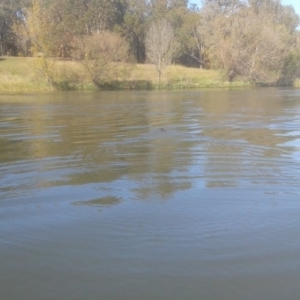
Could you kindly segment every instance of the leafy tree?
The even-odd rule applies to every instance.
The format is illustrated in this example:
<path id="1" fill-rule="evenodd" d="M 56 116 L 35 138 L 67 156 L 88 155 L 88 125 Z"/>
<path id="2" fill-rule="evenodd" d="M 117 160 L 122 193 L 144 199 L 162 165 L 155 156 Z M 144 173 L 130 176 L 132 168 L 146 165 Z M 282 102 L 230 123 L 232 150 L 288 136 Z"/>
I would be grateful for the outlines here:
<path id="1" fill-rule="evenodd" d="M 210 11 L 210 13 L 221 14 L 228 16 L 231 15 L 235 14 L 240 8 L 240 7 L 244 5 L 244 1 L 242 0 L 202 0 L 202 4 L 206 11 Z"/>
<path id="2" fill-rule="evenodd" d="M 125 2 L 122 0 L 38 0 L 32 0 L 32 6 L 28 13 L 29 17 L 28 21 L 30 34 L 34 46 L 33 47 L 35 52 L 46 52 L 50 56 L 69 56 L 72 48 L 73 40 L 78 36 L 88 35 L 105 30 L 111 29 L 119 23 L 123 23 L 123 18 Z"/>
<path id="3" fill-rule="evenodd" d="M 210 53 L 210 59 L 212 66 L 223 69 L 226 77 L 230 81 L 238 77 L 249 80 L 255 84 L 276 84 L 281 76 L 281 72 L 290 54 L 294 37 L 295 27 L 297 23 L 297 19 L 291 12 L 281 5 L 279 1 L 268 0 L 262 1 L 257 0 L 249 1 L 248 5 L 245 3 L 233 0 L 223 1 L 212 0 L 208 1 L 202 12 L 204 23 L 206 29 L 204 39 L 207 47 Z"/>
<path id="4" fill-rule="evenodd" d="M 26 9 L 28 5 L 28 1 L 26 0 L 23 1 L 19 0 L 1 0 L 0 5 L 0 55 L 16 55 L 24 50 L 19 46 L 25 46 L 18 43 L 18 38 L 15 33 L 14 26 L 17 24 L 23 23 L 25 20 L 25 15 Z"/>
<path id="5" fill-rule="evenodd" d="M 286 59 L 283 67 L 281 71 L 281 75 L 278 81 L 279 85 L 292 85 L 294 82 L 296 78 L 300 78 L 300 34 L 298 30 L 295 34 L 295 40 L 290 50 L 290 52 Z"/>
<path id="6" fill-rule="evenodd" d="M 193 66 L 197 66 L 201 68 L 207 66 L 206 58 L 205 35 L 205 30 L 203 25 L 202 27 L 202 15 L 195 11 L 189 13 L 185 15 L 183 24 L 180 28 L 177 33 L 177 38 L 181 46 L 181 52 L 183 55 L 180 61 L 186 64 L 192 65 Z"/>
<path id="7" fill-rule="evenodd" d="M 146 59 L 145 46 L 145 32 L 147 27 L 149 14 L 148 9 L 147 1 L 143 0 L 128 0 L 127 5 L 128 3 L 124 16 L 124 22 L 117 27 L 117 31 L 128 41 L 130 48 L 131 52 L 135 58 L 138 63 L 144 63 Z"/>

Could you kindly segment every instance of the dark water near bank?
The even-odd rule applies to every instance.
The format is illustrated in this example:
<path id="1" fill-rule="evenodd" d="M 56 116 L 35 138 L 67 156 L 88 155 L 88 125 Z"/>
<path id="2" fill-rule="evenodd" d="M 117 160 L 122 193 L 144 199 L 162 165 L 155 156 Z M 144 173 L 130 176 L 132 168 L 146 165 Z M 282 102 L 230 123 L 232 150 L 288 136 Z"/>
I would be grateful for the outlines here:
<path id="1" fill-rule="evenodd" d="M 69 299 L 138 300 L 234 300 L 275 300 L 300 299 L 300 89 L 258 89 L 234 91 L 130 92 L 75 93 L 34 95 L 0 95 L 0 300 L 65 300 Z"/>

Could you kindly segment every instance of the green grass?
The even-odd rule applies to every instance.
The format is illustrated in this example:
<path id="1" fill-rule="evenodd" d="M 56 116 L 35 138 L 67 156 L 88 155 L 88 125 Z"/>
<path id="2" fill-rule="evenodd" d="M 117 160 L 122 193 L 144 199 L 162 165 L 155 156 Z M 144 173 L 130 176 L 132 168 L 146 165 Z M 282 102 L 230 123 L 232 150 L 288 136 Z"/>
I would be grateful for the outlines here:
<path id="1" fill-rule="evenodd" d="M 40 67 L 37 58 L 8 57 L 4 57 L 0 59 L 0 92 L 20 92 L 39 91 L 64 90 L 90 90 L 96 88 L 88 75 L 82 65 L 74 61 L 62 60 L 53 60 L 50 70 L 51 77 L 54 81 L 53 85 L 49 84 L 49 79 Z M 160 87 L 158 84 L 158 75 L 154 65 L 144 64 L 145 65 L 137 64 L 130 68 L 130 72 L 125 73 L 123 78 L 115 78 L 112 80 L 108 80 L 99 87 L 105 89 L 155 89 L 159 88 L 170 89 L 204 88 L 209 87 L 242 87 L 251 85 L 245 82 L 228 82 L 224 81 L 220 71 L 212 70 L 206 70 L 194 68 L 189 68 L 177 65 L 168 66 L 163 73 Z"/>

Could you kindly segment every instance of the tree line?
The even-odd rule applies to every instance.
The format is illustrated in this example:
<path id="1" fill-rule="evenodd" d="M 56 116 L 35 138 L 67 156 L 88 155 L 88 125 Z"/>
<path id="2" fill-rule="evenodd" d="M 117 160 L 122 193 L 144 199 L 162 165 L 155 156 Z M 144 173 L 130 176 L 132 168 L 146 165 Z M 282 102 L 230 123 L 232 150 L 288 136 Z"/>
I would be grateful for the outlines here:
<path id="1" fill-rule="evenodd" d="M 139 63 L 154 63 L 160 80 L 164 67 L 171 63 L 192 67 L 222 70 L 226 80 L 231 81 L 239 79 L 265 85 L 284 84 L 291 84 L 299 74 L 300 60 L 299 17 L 291 6 L 283 6 L 280 0 L 203 0 L 200 8 L 186 0 L 2 0 L 0 4 L 0 55 L 59 57 L 77 60 L 84 64 L 97 85 L 109 72 L 118 70 L 120 63 L 131 61 Z"/>

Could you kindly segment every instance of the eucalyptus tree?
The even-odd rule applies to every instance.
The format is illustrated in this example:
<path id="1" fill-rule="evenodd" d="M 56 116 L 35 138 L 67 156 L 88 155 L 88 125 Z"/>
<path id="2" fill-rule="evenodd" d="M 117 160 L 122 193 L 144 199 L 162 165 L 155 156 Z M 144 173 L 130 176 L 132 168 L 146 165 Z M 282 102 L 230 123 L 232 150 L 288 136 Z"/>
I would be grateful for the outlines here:
<path id="1" fill-rule="evenodd" d="M 185 15 L 183 24 L 177 32 L 178 37 L 177 37 L 180 42 L 183 63 L 192 66 L 196 66 L 200 68 L 207 67 L 206 54 L 205 38 L 205 34 L 202 17 L 199 12 L 194 10 Z"/>
<path id="2" fill-rule="evenodd" d="M 145 46 L 145 35 L 148 23 L 149 23 L 149 8 L 147 0 L 127 0 L 127 4 L 126 9 L 124 15 L 123 22 L 115 28 L 128 42 L 130 47 L 130 50 L 133 55 L 138 63 L 144 63 L 146 59 Z"/>
<path id="3" fill-rule="evenodd" d="M 208 11 L 210 10 L 211 13 L 218 14 L 222 14 L 228 16 L 236 13 L 240 8 L 240 7 L 244 5 L 246 0 L 202 0 L 202 4 L 203 8 Z"/>
<path id="4" fill-rule="evenodd" d="M 180 34 L 180 28 L 182 27 L 184 18 L 188 11 L 187 7 L 188 1 L 186 0 L 127 0 L 126 12 L 124 16 L 124 23 L 120 24 L 117 29 L 126 39 L 129 42 L 131 50 L 135 57 L 138 63 L 144 63 L 146 60 L 146 54 L 145 43 L 146 33 L 152 23 L 159 21 L 157 20 L 165 19 L 172 25 L 175 37 L 176 39 Z"/>
<path id="5" fill-rule="evenodd" d="M 88 35 L 105 30 L 112 29 L 117 24 L 123 22 L 126 4 L 124 0 L 39 0 L 32 0 L 32 4 L 31 8 L 28 12 L 29 17 L 28 22 L 30 29 L 30 34 L 34 44 L 34 48 L 39 48 L 43 52 L 47 52 L 49 56 L 69 55 L 72 48 L 73 41 L 77 36 Z"/>
<path id="6" fill-rule="evenodd" d="M 0 3 L 0 55 L 16 55 L 24 50 L 21 46 L 25 46 L 21 43 L 19 43 L 18 38 L 15 32 L 15 27 L 24 22 L 25 18 L 26 9 L 29 4 L 29 0 L 20 1 L 22 0 L 1 0 Z"/>

